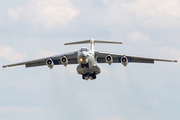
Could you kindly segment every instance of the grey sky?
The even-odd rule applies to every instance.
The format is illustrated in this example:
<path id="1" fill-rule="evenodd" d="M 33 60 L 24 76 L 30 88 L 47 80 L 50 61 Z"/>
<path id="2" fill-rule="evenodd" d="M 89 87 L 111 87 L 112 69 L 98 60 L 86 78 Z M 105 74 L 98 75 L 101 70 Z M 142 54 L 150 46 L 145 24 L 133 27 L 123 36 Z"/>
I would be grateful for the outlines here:
<path id="1" fill-rule="evenodd" d="M 0 58 L 1 66 L 6 64 L 28 60 L 68 52 L 79 49 L 84 46 L 90 47 L 87 45 L 64 46 L 64 42 L 83 40 L 92 38 L 105 40 L 122 41 L 123 45 L 118 45 L 96 44 L 95 49 L 123 54 L 157 58 L 174 59 L 180 60 L 180 0 L 98 0 L 6 0 L 0 0 Z M 0 69 L 1 74 L 0 85 L 0 119 L 5 120 L 87 120 L 160 120 L 179 119 L 180 104 L 179 89 L 180 82 L 179 79 L 180 63 L 165 63 L 157 62 L 153 65 L 145 64 L 130 64 L 125 68 L 120 64 L 113 64 L 110 66 L 107 64 L 99 64 L 101 69 L 101 73 L 95 81 L 83 81 L 76 71 L 76 65 L 69 65 L 65 68 L 64 66 L 55 66 L 51 71 L 47 66 L 27 69 L 23 66 L 5 69 Z"/>

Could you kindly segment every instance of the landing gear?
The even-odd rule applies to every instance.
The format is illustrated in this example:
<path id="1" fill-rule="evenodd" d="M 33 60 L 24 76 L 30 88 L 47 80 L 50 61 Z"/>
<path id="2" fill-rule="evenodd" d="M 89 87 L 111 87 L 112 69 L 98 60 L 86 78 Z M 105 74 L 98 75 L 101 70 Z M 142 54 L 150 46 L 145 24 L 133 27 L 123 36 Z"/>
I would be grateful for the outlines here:
<path id="1" fill-rule="evenodd" d="M 89 78 L 89 74 L 83 74 L 82 77 L 84 80 L 88 80 Z"/>
<path id="2" fill-rule="evenodd" d="M 96 79 L 96 76 L 95 71 L 92 75 L 92 78 L 95 79 Z"/>
<path id="3" fill-rule="evenodd" d="M 83 79 L 85 80 L 85 77 L 83 73 L 82 78 Z"/>
<path id="4" fill-rule="evenodd" d="M 82 77 L 82 79 L 86 80 L 91 79 L 92 80 L 96 79 L 96 75 L 95 72 L 92 74 L 90 74 L 86 73 L 88 74 L 83 74 Z"/>
<path id="5" fill-rule="evenodd" d="M 88 63 L 86 64 L 82 64 L 81 62 L 81 67 L 84 68 L 89 68 L 89 64 Z"/>

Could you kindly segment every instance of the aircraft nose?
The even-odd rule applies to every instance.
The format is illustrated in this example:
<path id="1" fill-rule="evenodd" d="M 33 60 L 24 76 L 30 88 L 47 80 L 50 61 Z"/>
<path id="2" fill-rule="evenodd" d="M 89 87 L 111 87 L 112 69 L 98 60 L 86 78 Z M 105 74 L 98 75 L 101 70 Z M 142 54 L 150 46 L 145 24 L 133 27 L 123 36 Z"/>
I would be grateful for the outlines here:
<path id="1" fill-rule="evenodd" d="M 86 57 L 87 55 L 84 51 L 81 53 L 81 57 Z"/>
<path id="2" fill-rule="evenodd" d="M 79 59 L 80 63 L 85 64 L 89 63 L 88 62 L 88 58 L 87 60 L 88 56 L 88 54 L 87 53 L 83 51 L 83 53 L 82 51 L 79 57 Z"/>

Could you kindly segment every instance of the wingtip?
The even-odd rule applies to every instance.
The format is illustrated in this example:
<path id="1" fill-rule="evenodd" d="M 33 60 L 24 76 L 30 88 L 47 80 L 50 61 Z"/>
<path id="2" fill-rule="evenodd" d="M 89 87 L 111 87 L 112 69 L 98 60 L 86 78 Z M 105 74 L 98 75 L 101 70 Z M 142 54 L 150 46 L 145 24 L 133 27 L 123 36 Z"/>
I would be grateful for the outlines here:
<path id="1" fill-rule="evenodd" d="M 175 62 L 178 62 L 176 59 Z"/>
<path id="2" fill-rule="evenodd" d="M 66 45 L 66 44 L 67 43 L 63 44 Z"/>
<path id="3" fill-rule="evenodd" d="M 120 44 L 123 44 L 121 41 Z"/>
<path id="4" fill-rule="evenodd" d="M 2 66 L 3 68 L 7 68 L 9 66 Z"/>

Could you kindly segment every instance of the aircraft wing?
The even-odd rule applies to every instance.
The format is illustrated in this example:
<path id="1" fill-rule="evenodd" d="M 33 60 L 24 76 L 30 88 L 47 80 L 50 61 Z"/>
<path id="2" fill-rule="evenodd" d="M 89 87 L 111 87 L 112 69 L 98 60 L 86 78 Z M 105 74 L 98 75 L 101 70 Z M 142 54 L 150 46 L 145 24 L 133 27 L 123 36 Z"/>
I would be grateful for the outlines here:
<path id="1" fill-rule="evenodd" d="M 54 63 L 54 65 L 60 65 L 62 64 L 60 58 L 64 56 L 66 56 L 66 57 L 68 60 L 68 64 L 78 64 L 77 57 L 77 52 L 79 51 L 74 51 L 74 52 L 62 54 L 54 56 L 52 56 L 48 57 L 35 60 L 24 62 L 13 64 L 3 66 L 3 68 L 17 66 L 21 65 L 25 65 L 27 67 L 33 67 L 46 65 L 46 61 L 51 58 Z"/>
<path id="2" fill-rule="evenodd" d="M 105 57 L 108 55 L 112 56 L 113 60 L 113 63 L 121 63 L 121 58 L 125 56 L 128 60 L 128 62 L 141 63 L 154 63 L 154 61 L 158 61 L 171 62 L 177 62 L 177 60 L 173 60 L 159 59 L 149 58 L 143 57 L 131 56 L 119 54 L 110 53 L 106 52 L 95 51 L 95 55 L 97 59 L 97 62 L 100 63 L 106 63 Z"/>

